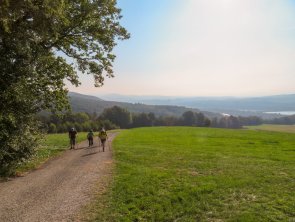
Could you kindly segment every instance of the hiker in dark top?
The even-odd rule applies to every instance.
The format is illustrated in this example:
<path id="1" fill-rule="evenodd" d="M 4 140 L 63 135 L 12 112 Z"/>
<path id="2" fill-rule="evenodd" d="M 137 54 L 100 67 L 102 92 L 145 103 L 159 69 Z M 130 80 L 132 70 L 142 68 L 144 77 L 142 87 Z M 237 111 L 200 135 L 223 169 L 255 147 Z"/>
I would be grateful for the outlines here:
<path id="1" fill-rule="evenodd" d="M 74 149 L 75 147 L 76 142 L 77 130 L 76 132 L 75 128 L 71 128 L 70 132 L 69 130 L 69 135 L 71 148 L 69 149 Z"/>
<path id="2" fill-rule="evenodd" d="M 107 134 L 104 128 L 102 128 L 99 133 L 98 136 L 101 141 L 102 147 L 103 149 L 103 153 L 105 149 L 105 143 L 107 139 Z"/>
<path id="3" fill-rule="evenodd" d="M 89 143 L 89 147 L 93 145 L 93 139 L 94 135 L 93 130 L 90 130 L 87 135 L 87 138 Z"/>

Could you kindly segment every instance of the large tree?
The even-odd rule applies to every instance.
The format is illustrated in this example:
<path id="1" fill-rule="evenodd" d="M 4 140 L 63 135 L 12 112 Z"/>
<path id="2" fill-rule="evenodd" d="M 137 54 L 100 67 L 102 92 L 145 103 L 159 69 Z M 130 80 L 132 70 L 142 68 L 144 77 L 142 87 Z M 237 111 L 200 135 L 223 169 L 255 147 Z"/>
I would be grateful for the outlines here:
<path id="1" fill-rule="evenodd" d="M 122 108 L 118 106 L 113 106 L 113 107 L 105 109 L 101 115 L 100 114 L 100 119 L 103 120 L 109 120 L 121 128 L 129 128 L 132 122 L 132 117 L 130 112 L 126 109 Z"/>
<path id="2" fill-rule="evenodd" d="M 30 156 L 37 143 L 35 135 L 37 131 L 33 115 L 41 110 L 48 109 L 54 109 L 61 110 L 68 107 L 67 94 L 64 81 L 67 80 L 78 87 L 79 83 L 77 72 L 93 75 L 95 87 L 103 85 L 105 75 L 112 78 L 113 74 L 112 66 L 115 56 L 112 52 L 117 40 L 127 39 L 130 35 L 119 23 L 121 16 L 115 0 L 0 0 L 0 99 L 1 103 L 0 110 L 0 174 L 6 172 L 21 160 Z"/>

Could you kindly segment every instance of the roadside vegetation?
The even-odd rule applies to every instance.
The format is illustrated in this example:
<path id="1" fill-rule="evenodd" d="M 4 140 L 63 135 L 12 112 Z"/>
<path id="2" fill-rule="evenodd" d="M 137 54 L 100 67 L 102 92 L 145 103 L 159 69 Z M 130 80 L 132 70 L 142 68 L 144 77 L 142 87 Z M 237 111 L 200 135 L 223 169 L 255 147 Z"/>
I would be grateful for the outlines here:
<path id="1" fill-rule="evenodd" d="M 295 137 L 289 133 L 259 131 L 185 127 L 151 127 L 126 130 L 121 132 L 114 141 L 113 145 L 115 162 L 114 177 L 111 188 L 85 211 L 85 217 L 90 221 L 293 221 L 295 217 L 295 189 L 294 185 L 295 177 Z"/>
<path id="2" fill-rule="evenodd" d="M 64 151 L 68 149 L 69 149 L 69 140 L 68 135 L 69 134 L 66 133 L 62 134 L 49 134 L 45 136 L 40 147 L 31 158 L 27 161 L 19 165 L 16 171 L 16 175 L 18 175 L 31 170 L 38 168 L 41 164 L 54 157 L 60 154 Z M 84 140 L 86 140 L 86 137 L 87 133 L 83 132 L 78 134 L 77 139 L 78 143 Z"/>
<path id="3" fill-rule="evenodd" d="M 39 136 L 40 132 L 39 125 L 35 118 L 38 113 L 45 110 L 60 112 L 69 110 L 68 91 L 63 80 L 67 80 L 69 84 L 76 86 L 80 85 L 78 73 L 90 75 L 94 78 L 94 86 L 99 87 L 103 85 L 105 77 L 113 77 L 113 63 L 115 59 L 114 48 L 120 40 L 127 40 L 130 36 L 126 29 L 120 25 L 121 11 L 117 5 L 117 1 L 92 1 L 88 0 L 66 1 L 55 0 L 45 1 L 29 1 L 25 0 L 1 2 L 0 13 L 0 97 L 1 104 L 0 109 L 0 176 L 10 176 L 19 164 L 32 157 L 36 148 L 40 145 Z"/>

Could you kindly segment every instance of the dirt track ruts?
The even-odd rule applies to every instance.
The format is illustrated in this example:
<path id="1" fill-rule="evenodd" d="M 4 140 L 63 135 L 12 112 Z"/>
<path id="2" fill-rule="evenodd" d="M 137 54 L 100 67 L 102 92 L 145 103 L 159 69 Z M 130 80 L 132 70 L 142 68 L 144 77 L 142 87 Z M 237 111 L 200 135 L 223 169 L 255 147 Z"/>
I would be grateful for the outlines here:
<path id="1" fill-rule="evenodd" d="M 109 134 L 109 142 L 104 153 L 102 148 L 98 146 L 98 142 L 96 138 L 93 147 L 89 147 L 86 141 L 79 144 L 77 149 L 73 150 L 68 150 L 58 157 L 51 160 L 44 164 L 38 169 L 22 177 L 16 178 L 9 181 L 0 183 L 0 222 L 12 221 L 16 222 L 20 221 L 24 222 L 45 221 L 76 221 L 75 216 L 83 206 L 87 204 L 93 196 L 93 190 L 99 181 L 105 177 L 110 175 L 112 162 L 112 153 L 109 145 L 116 134 Z"/>

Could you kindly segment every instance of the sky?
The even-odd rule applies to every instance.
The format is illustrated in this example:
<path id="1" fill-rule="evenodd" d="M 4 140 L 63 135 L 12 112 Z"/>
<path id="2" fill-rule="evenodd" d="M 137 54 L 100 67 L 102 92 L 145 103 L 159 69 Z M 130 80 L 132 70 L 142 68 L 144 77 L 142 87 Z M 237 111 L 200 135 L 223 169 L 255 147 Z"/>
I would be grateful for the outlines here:
<path id="1" fill-rule="evenodd" d="M 90 76 L 81 76 L 82 87 L 77 88 L 68 86 L 70 91 L 91 95 L 112 94 L 135 95 L 189 96 L 258 96 L 295 93 L 295 0 L 118 0 L 118 7 L 122 9 L 122 17 L 121 24 L 131 33 L 131 39 L 119 42 L 114 51 L 117 57 L 114 66 L 114 78 L 106 79 L 104 86 L 100 88 L 95 88 L 93 80 Z"/>

